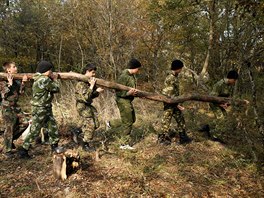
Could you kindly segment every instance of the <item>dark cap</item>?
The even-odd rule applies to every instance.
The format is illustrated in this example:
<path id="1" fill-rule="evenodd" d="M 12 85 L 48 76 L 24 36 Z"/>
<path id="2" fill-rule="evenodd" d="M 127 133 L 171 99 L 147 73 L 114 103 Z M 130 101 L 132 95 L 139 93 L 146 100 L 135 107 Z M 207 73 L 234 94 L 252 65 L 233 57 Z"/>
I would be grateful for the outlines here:
<path id="1" fill-rule="evenodd" d="M 238 79 L 238 75 L 239 76 L 237 72 L 234 70 L 233 70 L 229 71 L 229 73 L 227 74 L 227 78 L 230 79 Z"/>
<path id="2" fill-rule="evenodd" d="M 83 72 L 84 75 L 88 69 L 89 72 L 94 70 L 95 72 L 97 68 L 96 67 L 94 64 L 88 63 L 90 64 L 88 64 L 84 67 L 82 72 Z"/>
<path id="3" fill-rule="evenodd" d="M 171 66 L 171 70 L 176 70 L 181 69 L 184 65 L 182 61 L 176 59 L 172 61 Z"/>
<path id="4" fill-rule="evenodd" d="M 141 67 L 141 64 L 137 59 L 133 58 L 129 61 L 128 66 L 128 68 L 131 69 L 135 69 Z"/>
<path id="5" fill-rule="evenodd" d="M 40 61 L 38 64 L 36 71 L 36 72 L 40 73 L 44 73 L 48 71 L 53 69 L 54 68 L 53 64 L 47 61 Z"/>

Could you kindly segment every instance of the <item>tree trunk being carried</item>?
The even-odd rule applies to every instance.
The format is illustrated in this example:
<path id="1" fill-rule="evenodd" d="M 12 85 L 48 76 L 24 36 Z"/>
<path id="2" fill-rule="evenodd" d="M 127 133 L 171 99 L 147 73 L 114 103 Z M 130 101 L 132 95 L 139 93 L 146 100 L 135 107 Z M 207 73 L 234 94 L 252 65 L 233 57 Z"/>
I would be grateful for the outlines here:
<path id="1" fill-rule="evenodd" d="M 230 98 L 212 96 L 208 95 L 192 94 L 186 94 L 173 98 L 168 97 L 164 95 L 138 90 L 138 93 L 136 97 L 139 97 L 152 100 L 157 101 L 168 103 L 170 104 L 179 103 L 192 100 L 193 101 L 211 102 L 218 103 L 229 103 L 234 102 L 237 104 L 245 104 L 247 103 L 243 100 L 234 100 Z M 96 83 L 97 85 L 112 89 L 128 91 L 133 88 L 126 86 L 113 82 L 107 81 L 102 79 L 96 78 Z M 77 73 L 73 72 L 70 72 L 66 73 L 58 73 L 59 77 L 59 79 L 68 80 L 76 80 L 80 81 L 89 82 L 89 78 L 87 76 Z M 21 73 L 19 74 L 15 74 L 13 75 L 14 79 L 22 79 L 23 75 L 27 75 L 27 77 L 31 80 L 34 74 L 30 73 Z M 0 73 L 0 79 L 6 79 L 7 74 L 5 73 Z"/>

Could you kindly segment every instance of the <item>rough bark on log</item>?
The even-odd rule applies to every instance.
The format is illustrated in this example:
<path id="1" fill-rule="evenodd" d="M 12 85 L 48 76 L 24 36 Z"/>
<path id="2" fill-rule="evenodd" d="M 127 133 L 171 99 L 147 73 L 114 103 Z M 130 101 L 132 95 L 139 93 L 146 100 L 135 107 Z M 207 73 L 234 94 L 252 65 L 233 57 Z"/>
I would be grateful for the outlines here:
<path id="1" fill-rule="evenodd" d="M 138 97 L 139 97 L 156 101 L 164 102 L 169 104 L 180 103 L 187 101 L 200 101 L 205 102 L 224 103 L 231 103 L 233 99 L 229 98 L 212 96 L 207 95 L 193 94 L 186 94 L 173 98 L 168 97 L 160 94 L 142 91 L 138 90 L 137 98 Z M 126 86 L 113 82 L 107 81 L 102 79 L 96 78 L 96 83 L 97 85 L 112 89 L 128 91 L 133 88 Z M 89 78 L 84 75 L 77 73 L 73 72 L 70 72 L 66 73 L 58 73 L 59 77 L 59 79 L 70 80 L 75 80 L 87 82 L 89 81 Z M 33 79 L 32 78 L 34 74 L 30 73 L 18 73 L 20 74 L 15 74 L 13 75 L 14 79 L 22 79 L 23 75 L 27 75 L 29 79 Z M 237 104 L 245 104 L 247 103 L 243 100 L 235 100 L 236 105 Z M 6 73 L 0 73 L 0 78 L 5 79 L 7 75 Z"/>

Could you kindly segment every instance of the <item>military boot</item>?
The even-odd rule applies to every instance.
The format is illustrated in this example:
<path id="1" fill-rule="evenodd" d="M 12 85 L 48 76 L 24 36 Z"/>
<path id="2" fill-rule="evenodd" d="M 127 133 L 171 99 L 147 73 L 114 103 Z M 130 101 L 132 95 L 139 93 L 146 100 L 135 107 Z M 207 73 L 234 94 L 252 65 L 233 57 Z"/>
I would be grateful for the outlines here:
<path id="1" fill-rule="evenodd" d="M 14 155 L 15 154 L 10 151 L 7 152 L 6 151 L 3 155 L 7 158 L 12 158 Z"/>
<path id="2" fill-rule="evenodd" d="M 19 149 L 18 153 L 20 158 L 23 159 L 31 159 L 32 157 L 28 154 L 28 150 L 27 150 L 22 147 L 22 148 Z"/>
<path id="3" fill-rule="evenodd" d="M 71 131 L 72 135 L 73 142 L 74 141 L 77 145 L 79 142 L 79 138 L 78 138 L 81 132 L 82 131 L 78 128 L 76 128 Z"/>
<path id="4" fill-rule="evenodd" d="M 57 146 L 58 148 L 58 143 L 54 143 L 56 144 L 51 144 L 51 150 L 52 152 L 56 152 Z"/>
<path id="5" fill-rule="evenodd" d="M 12 149 L 16 149 L 16 147 L 14 143 L 12 143 Z"/>
<path id="6" fill-rule="evenodd" d="M 91 142 L 82 142 L 82 150 L 86 151 L 87 152 L 92 152 L 96 150 L 94 146 L 92 146 Z"/>
<path id="7" fill-rule="evenodd" d="M 210 132 L 210 128 L 208 124 L 204 125 L 200 128 L 202 129 L 197 130 L 200 132 L 204 132 L 205 134 L 209 139 L 213 137 L 212 136 Z"/>
<path id="8" fill-rule="evenodd" d="M 171 144 L 171 139 L 167 134 L 161 133 L 163 134 L 159 134 L 158 137 L 158 142 L 159 144 L 164 145 L 166 146 Z"/>
<path id="9" fill-rule="evenodd" d="M 179 133 L 180 141 L 179 139 L 179 144 L 187 144 L 191 142 L 193 140 L 187 136 L 186 132 L 181 132 Z"/>

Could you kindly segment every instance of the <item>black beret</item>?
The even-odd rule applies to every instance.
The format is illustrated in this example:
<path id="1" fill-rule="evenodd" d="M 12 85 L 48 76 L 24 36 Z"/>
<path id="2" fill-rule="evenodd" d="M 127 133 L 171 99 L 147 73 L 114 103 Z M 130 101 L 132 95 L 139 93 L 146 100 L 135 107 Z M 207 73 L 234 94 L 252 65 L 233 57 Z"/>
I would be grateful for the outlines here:
<path id="1" fill-rule="evenodd" d="M 234 70 L 233 70 L 229 71 L 229 73 L 227 74 L 227 78 L 230 79 L 238 79 L 238 75 L 239 76 L 237 72 Z"/>
<path id="2" fill-rule="evenodd" d="M 175 59 L 177 60 L 173 60 L 171 66 L 171 70 L 177 70 L 183 67 L 184 66 L 182 61 Z"/>
<path id="3" fill-rule="evenodd" d="M 137 59 L 133 58 L 129 61 L 128 66 L 128 68 L 131 69 L 133 69 L 141 67 L 141 64 Z"/>
<path id="4" fill-rule="evenodd" d="M 53 69 L 54 68 L 53 64 L 47 61 L 40 61 L 38 64 L 36 71 L 36 72 L 40 73 L 44 73 L 48 71 Z"/>

